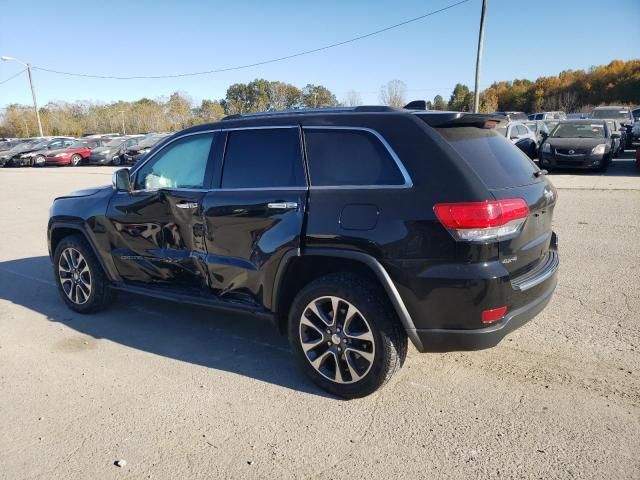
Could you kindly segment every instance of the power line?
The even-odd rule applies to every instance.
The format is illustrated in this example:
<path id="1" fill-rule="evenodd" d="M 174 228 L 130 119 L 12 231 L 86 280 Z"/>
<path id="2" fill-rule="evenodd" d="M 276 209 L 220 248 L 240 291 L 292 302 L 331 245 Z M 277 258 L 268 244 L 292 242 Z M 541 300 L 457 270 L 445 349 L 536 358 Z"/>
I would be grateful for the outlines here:
<path id="1" fill-rule="evenodd" d="M 28 69 L 24 69 L 15 74 L 2 81 L 0 81 L 0 85 L 5 83 L 20 75 L 26 71 Z"/>
<path id="2" fill-rule="evenodd" d="M 78 73 L 62 71 L 35 66 L 31 67 L 38 70 L 56 74 L 81 77 L 124 80 L 141 79 L 163 79 L 185 77 L 220 73 L 249 68 L 282 61 L 298 57 L 315 53 L 355 42 L 423 19 L 432 16 L 468 2 L 469 0 L 462 0 L 442 8 L 378 30 L 339 42 L 308 50 L 280 57 L 244 65 L 235 66 L 205 71 L 184 73 L 169 75 L 146 75 L 124 76 L 100 75 Z"/>

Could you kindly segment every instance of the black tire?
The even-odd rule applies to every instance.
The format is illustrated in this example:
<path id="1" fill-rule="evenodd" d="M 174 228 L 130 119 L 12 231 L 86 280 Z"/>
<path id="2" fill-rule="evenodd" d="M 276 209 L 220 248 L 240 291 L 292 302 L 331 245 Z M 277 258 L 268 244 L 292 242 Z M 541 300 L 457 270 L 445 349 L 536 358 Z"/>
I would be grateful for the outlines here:
<path id="1" fill-rule="evenodd" d="M 122 164 L 122 160 L 120 154 L 112 159 L 112 165 L 116 166 L 120 166 Z"/>
<path id="2" fill-rule="evenodd" d="M 31 167 L 38 167 L 45 166 L 45 157 L 42 155 L 38 155 L 33 158 Z"/>
<path id="3" fill-rule="evenodd" d="M 81 234 L 64 237 L 59 243 L 56 248 L 53 265 L 54 275 L 59 292 L 63 300 L 69 308 L 79 313 L 90 313 L 102 309 L 111 304 L 114 298 L 114 293 L 109 286 L 109 282 L 100 264 L 86 240 Z M 87 299 L 81 303 L 73 301 L 68 295 L 62 285 L 63 280 L 67 286 L 71 277 L 65 274 L 60 272 L 61 261 L 61 257 L 69 248 L 80 253 L 84 259 L 89 272 L 90 287 L 88 295 L 84 294 Z M 69 265 L 63 260 L 62 265 Z M 64 274 L 65 280 L 61 279 Z"/>
<path id="4" fill-rule="evenodd" d="M 407 335 L 385 293 L 379 286 L 363 277 L 348 273 L 335 273 L 318 278 L 303 288 L 295 298 L 289 313 L 289 340 L 295 356 L 302 369 L 316 385 L 332 394 L 349 399 L 367 396 L 383 386 L 403 364 L 407 353 Z M 303 350 L 301 328 L 302 316 L 313 301 L 325 297 L 337 297 L 344 301 L 343 307 L 349 303 L 357 309 L 366 322 L 374 343 L 370 348 L 373 352 L 373 360 L 357 382 L 349 373 L 350 369 L 344 371 L 345 378 L 352 383 L 339 383 L 326 377 L 315 368 Z M 334 348 L 340 350 L 338 344 L 325 347 L 324 331 L 323 340 L 318 343 L 318 347 L 327 350 Z M 349 353 L 353 361 L 353 353 L 348 351 L 350 346 L 345 344 L 343 353 L 338 354 L 344 361 Z M 345 318 L 343 325 L 345 337 L 347 328 Z M 331 362 L 336 365 L 335 357 L 330 357 Z"/>
<path id="5" fill-rule="evenodd" d="M 74 166 L 79 166 L 82 161 L 82 156 L 78 154 L 73 154 L 71 157 L 70 161 L 71 161 L 70 165 L 76 167 Z"/>

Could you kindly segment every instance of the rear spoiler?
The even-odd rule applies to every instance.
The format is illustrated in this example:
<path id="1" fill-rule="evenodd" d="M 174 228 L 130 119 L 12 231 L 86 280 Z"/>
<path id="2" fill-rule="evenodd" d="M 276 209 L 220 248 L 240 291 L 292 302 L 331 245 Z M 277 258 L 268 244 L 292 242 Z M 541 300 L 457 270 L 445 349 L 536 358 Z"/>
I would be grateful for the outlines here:
<path id="1" fill-rule="evenodd" d="M 495 128 L 499 125 L 508 123 L 508 119 L 502 115 L 484 114 L 478 114 L 462 112 L 413 112 L 429 125 L 435 128 L 468 127 L 466 126 L 487 129 Z"/>

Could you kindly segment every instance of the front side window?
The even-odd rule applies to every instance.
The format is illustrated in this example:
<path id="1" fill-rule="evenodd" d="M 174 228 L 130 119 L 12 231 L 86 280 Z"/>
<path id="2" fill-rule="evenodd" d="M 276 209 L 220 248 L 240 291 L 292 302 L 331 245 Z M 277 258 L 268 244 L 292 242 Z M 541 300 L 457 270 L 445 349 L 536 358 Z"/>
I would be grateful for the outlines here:
<path id="1" fill-rule="evenodd" d="M 281 188 L 306 186 L 299 134 L 298 128 L 266 128 L 229 131 L 225 153 L 222 176 L 222 188 L 232 189 L 243 188 Z"/>
<path id="2" fill-rule="evenodd" d="M 194 189 L 205 188 L 205 177 L 210 150 L 213 140 L 213 133 L 191 135 L 175 141 L 157 154 L 136 173 L 135 190 L 151 190 L 163 188 L 190 188 Z"/>
<path id="3" fill-rule="evenodd" d="M 311 128 L 305 128 L 304 131 L 311 186 L 388 186 L 403 185 L 405 180 L 399 168 L 387 148 L 373 133 L 364 130 Z"/>

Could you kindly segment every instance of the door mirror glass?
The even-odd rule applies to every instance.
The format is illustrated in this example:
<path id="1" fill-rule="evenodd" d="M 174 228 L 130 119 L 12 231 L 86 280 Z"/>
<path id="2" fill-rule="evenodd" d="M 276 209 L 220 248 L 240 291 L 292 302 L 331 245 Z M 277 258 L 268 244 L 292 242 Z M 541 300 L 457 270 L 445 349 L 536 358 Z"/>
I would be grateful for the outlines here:
<path id="1" fill-rule="evenodd" d="M 128 192 L 132 191 L 129 173 L 128 169 L 124 168 L 115 171 L 112 176 L 112 185 L 115 191 L 119 191 Z"/>

